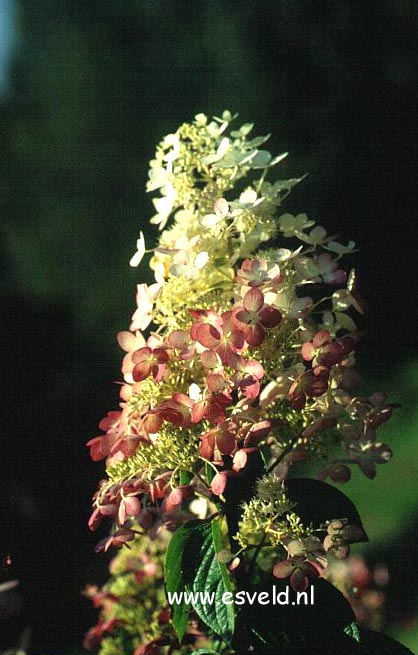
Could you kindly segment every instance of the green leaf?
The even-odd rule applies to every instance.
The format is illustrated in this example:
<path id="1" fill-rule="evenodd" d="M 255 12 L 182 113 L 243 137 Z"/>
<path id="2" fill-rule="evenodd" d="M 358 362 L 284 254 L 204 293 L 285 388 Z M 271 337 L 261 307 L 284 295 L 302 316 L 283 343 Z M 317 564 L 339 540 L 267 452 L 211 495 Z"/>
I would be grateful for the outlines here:
<path id="1" fill-rule="evenodd" d="M 234 623 L 235 617 L 234 606 L 223 603 L 223 594 L 232 590 L 229 574 L 225 564 L 218 560 L 217 555 L 222 549 L 220 525 L 220 518 L 218 517 L 213 520 L 201 549 L 201 562 L 192 585 L 193 592 L 204 591 L 214 595 L 214 603 L 208 603 L 196 602 L 193 607 L 199 616 L 214 632 L 222 637 L 227 643 L 231 640 L 234 630 Z"/>
<path id="2" fill-rule="evenodd" d="M 214 477 L 215 473 L 214 469 L 213 468 L 210 464 L 206 463 L 205 464 L 205 474 L 208 484 L 210 485 Z"/>
<path id="3" fill-rule="evenodd" d="M 368 539 L 359 515 L 352 501 L 340 491 L 333 486 L 322 481 L 305 478 L 288 479 L 285 483 L 290 499 L 296 503 L 295 511 L 300 517 L 303 523 L 307 524 L 311 523 L 317 526 L 333 519 L 347 518 L 350 525 L 360 527 L 365 536 L 356 541 L 367 541 Z"/>
<path id="4" fill-rule="evenodd" d="M 190 654 L 193 655 L 219 655 L 217 651 L 205 649 L 199 649 L 196 651 L 194 651 Z"/>
<path id="5" fill-rule="evenodd" d="M 262 461 L 266 470 L 268 469 L 271 462 L 271 446 L 266 445 L 262 443 L 259 447 L 259 451 L 261 456 Z"/>
<path id="6" fill-rule="evenodd" d="M 186 485 L 190 483 L 193 478 L 193 474 L 189 471 L 183 470 L 179 472 L 179 485 Z"/>
<path id="7" fill-rule="evenodd" d="M 255 169 L 268 167 L 272 159 L 271 153 L 265 150 L 258 150 L 257 154 L 254 157 L 251 161 L 251 168 Z"/>
<path id="8" fill-rule="evenodd" d="M 270 139 L 271 135 L 272 134 L 266 134 L 268 135 L 256 137 L 251 140 L 248 140 L 246 143 L 247 147 L 256 148 L 258 148 Z"/>
<path id="9" fill-rule="evenodd" d="M 354 621 L 346 626 L 344 629 L 344 633 L 355 640 L 360 643 L 361 640 L 360 635 L 360 630 L 358 624 Z"/>
<path id="10" fill-rule="evenodd" d="M 168 593 L 187 594 L 187 602 L 182 598 L 181 602 L 172 605 L 173 615 L 173 625 L 181 642 L 187 626 L 189 611 L 192 606 L 203 622 L 226 641 L 232 638 L 234 627 L 234 610 L 232 605 L 227 605 L 222 602 L 223 593 L 232 591 L 228 572 L 226 566 L 217 560 L 217 554 L 222 548 L 220 526 L 220 517 L 214 519 L 194 520 L 183 525 L 174 533 L 167 550 L 165 565 L 166 588 Z M 204 603 L 199 596 L 199 592 L 204 592 L 213 595 L 213 602 Z M 194 598 L 188 595 L 195 594 Z"/>
<path id="11" fill-rule="evenodd" d="M 283 605 L 269 604 L 264 606 L 257 603 L 251 606 L 244 605 L 238 620 L 234 646 L 238 652 L 243 652 L 251 646 L 261 655 L 293 654 L 302 655 L 328 652 L 324 645 L 333 645 L 333 653 L 352 655 L 361 654 L 361 648 L 354 637 L 345 633 L 346 627 L 355 623 L 355 617 L 351 606 L 342 594 L 332 585 L 323 579 L 317 580 L 311 584 L 314 590 L 313 604 L 296 603 L 297 594 L 288 587 L 288 581 L 274 579 L 271 575 L 266 575 L 263 583 L 253 588 L 251 592 L 267 591 L 271 598 L 275 587 L 277 593 L 287 592 L 289 604 Z M 308 589 L 308 599 L 311 593 Z"/>
<path id="12" fill-rule="evenodd" d="M 194 520 L 180 527 L 174 534 L 169 544 L 166 555 L 165 564 L 165 572 L 166 590 L 170 593 L 181 593 L 185 591 L 189 582 L 193 579 L 195 569 L 197 568 L 198 562 L 188 557 L 193 545 L 197 546 L 202 540 L 201 532 L 204 528 L 202 521 Z M 172 605 L 172 620 L 174 628 L 180 641 L 182 640 L 187 626 L 189 611 L 192 605 L 183 601 Z"/>
<path id="13" fill-rule="evenodd" d="M 232 168 L 236 166 L 241 166 L 247 164 L 254 158 L 257 153 L 256 149 L 248 151 L 241 151 L 233 149 L 226 153 L 223 157 L 216 162 L 213 163 L 213 165 L 219 168 Z"/>

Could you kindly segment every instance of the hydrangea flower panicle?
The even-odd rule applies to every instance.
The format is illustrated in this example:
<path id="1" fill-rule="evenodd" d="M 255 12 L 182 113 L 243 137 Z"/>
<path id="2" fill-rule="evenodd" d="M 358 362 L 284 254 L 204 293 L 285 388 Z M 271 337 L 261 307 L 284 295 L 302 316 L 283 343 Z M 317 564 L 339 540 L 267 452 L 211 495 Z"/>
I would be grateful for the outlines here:
<path id="1" fill-rule="evenodd" d="M 124 353 L 121 370 L 119 408 L 100 421 L 101 434 L 87 442 L 93 461 L 106 460 L 106 477 L 95 492 L 89 526 L 94 531 L 101 522 L 113 523 L 111 533 L 98 543 L 98 552 L 117 546 L 122 559 L 127 548 L 140 542 L 157 551 L 179 527 L 190 521 L 222 520 L 221 541 L 229 537 L 228 569 L 238 577 L 256 570 L 261 559 L 264 570 L 302 592 L 326 572 L 328 551 L 342 558 L 348 555 L 350 544 L 360 539 L 359 527 L 332 515 L 319 525 L 302 520 L 301 503 L 294 503 L 287 485 L 291 469 L 312 458 L 318 485 L 328 478 L 337 483 L 346 483 L 356 466 L 367 478 L 375 477 L 378 465 L 388 462 L 392 451 L 379 439 L 379 428 L 389 420 L 394 406 L 380 393 L 364 398 L 353 395 L 358 379 L 354 356 L 359 338 L 355 315 L 364 313 L 353 269 L 348 275 L 343 260 L 356 248 L 353 241 L 340 243 L 306 213 L 288 214 L 281 205 L 292 188 L 304 178 L 274 179 L 274 169 L 286 155 L 273 156 L 263 145 L 269 137 L 250 136 L 252 123 L 230 131 L 231 113 L 227 111 L 211 120 L 202 113 L 161 140 L 150 166 L 147 190 L 154 194 L 152 223 L 159 226 L 159 238 L 151 252 L 150 267 L 157 282 L 137 284 L 136 307 L 128 330 L 119 331 L 117 340 Z M 200 627 L 190 628 L 181 650 L 172 629 L 169 611 L 160 596 L 139 641 L 128 643 L 133 655 L 159 655 L 166 650 L 176 653 L 199 649 Z M 108 644 L 113 629 L 123 629 L 105 613 L 90 640 Z M 146 253 L 143 231 L 129 265 L 136 267 Z M 137 556 L 134 585 L 146 585 L 149 577 Z M 150 611 L 144 602 L 141 611 Z"/>

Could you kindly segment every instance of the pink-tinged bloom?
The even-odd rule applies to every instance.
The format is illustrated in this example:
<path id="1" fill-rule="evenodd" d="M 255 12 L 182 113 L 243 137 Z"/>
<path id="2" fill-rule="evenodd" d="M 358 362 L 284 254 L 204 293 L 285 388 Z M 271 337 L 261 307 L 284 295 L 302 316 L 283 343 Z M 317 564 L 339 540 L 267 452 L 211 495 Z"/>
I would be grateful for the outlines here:
<path id="1" fill-rule="evenodd" d="M 88 598 L 92 603 L 95 608 L 99 608 L 105 606 L 110 608 L 112 606 L 118 601 L 118 597 L 110 592 L 103 588 L 100 589 L 97 585 L 89 585 L 91 584 L 85 586 L 82 595 Z"/>
<path id="2" fill-rule="evenodd" d="M 146 284 L 137 284 L 137 292 L 136 296 L 137 308 L 132 317 L 132 321 L 129 329 L 133 332 L 137 330 L 143 331 L 151 324 L 153 307 L 155 299 L 161 288 L 160 283 L 155 283 L 149 286 Z"/>
<path id="3" fill-rule="evenodd" d="M 280 375 L 266 385 L 262 390 L 260 394 L 260 402 L 259 400 L 260 407 L 264 412 L 274 405 L 278 399 L 286 397 L 296 377 L 305 371 L 304 365 L 301 363 L 296 365 L 293 368 L 284 370 Z"/>
<path id="4" fill-rule="evenodd" d="M 212 368 L 216 367 L 214 355 L 218 356 L 221 363 L 225 365 L 231 365 L 231 360 L 235 354 L 241 352 L 245 344 L 243 331 L 237 327 L 232 320 L 232 311 L 227 311 L 222 314 L 218 322 L 209 324 L 199 323 L 192 326 L 191 333 L 202 346 L 209 349 L 209 352 L 215 354 L 208 356 L 205 351 L 201 355 L 203 365 L 208 368 Z"/>
<path id="5" fill-rule="evenodd" d="M 289 577 L 290 587 L 297 592 L 306 590 L 312 580 L 322 576 L 322 568 L 315 562 L 297 557 L 287 559 L 277 563 L 273 569 L 273 575 L 280 579 L 285 579 Z"/>
<path id="6" fill-rule="evenodd" d="M 106 500 L 103 500 L 103 503 L 96 507 L 92 513 L 88 523 L 88 526 L 91 531 L 95 531 L 100 524 L 103 517 L 108 517 L 115 518 L 118 513 L 118 503 L 120 501 L 116 498 L 112 498 L 113 502 L 111 502 L 109 498 L 106 505 Z"/>
<path id="7" fill-rule="evenodd" d="M 135 453 L 139 444 L 141 440 L 143 440 L 141 436 L 137 434 L 130 434 L 121 436 L 119 440 L 114 444 L 110 452 L 111 459 L 116 456 L 115 462 L 120 461 L 126 457 L 128 457 Z"/>
<path id="8" fill-rule="evenodd" d="M 167 513 L 171 513 L 178 510 L 183 502 L 193 497 L 194 493 L 194 489 L 189 485 L 182 485 L 173 489 L 164 500 L 163 505 L 163 510 Z"/>
<path id="9" fill-rule="evenodd" d="M 93 461 L 99 461 L 107 457 L 111 452 L 116 442 L 118 442 L 125 432 L 125 424 L 121 421 L 122 415 L 122 411 L 112 411 L 107 413 L 107 416 L 102 419 L 99 424 L 99 428 L 107 433 L 106 434 L 98 436 L 88 441 L 86 445 L 90 448 L 90 456 Z"/>
<path id="10" fill-rule="evenodd" d="M 336 463 L 332 463 L 320 470 L 317 477 L 321 480 L 325 480 L 328 476 L 333 482 L 340 483 L 345 483 L 349 481 L 351 477 L 351 471 L 349 467 L 343 464 Z"/>
<path id="11" fill-rule="evenodd" d="M 161 403 L 156 409 L 159 415 L 165 420 L 178 427 L 190 427 L 192 423 L 192 412 L 194 404 L 190 397 L 185 394 L 177 392 L 173 394 L 172 398 Z"/>
<path id="12" fill-rule="evenodd" d="M 215 351 L 211 350 L 204 350 L 200 355 L 200 359 L 202 366 L 206 369 L 219 370 L 223 370 L 222 362 L 220 357 Z"/>
<path id="13" fill-rule="evenodd" d="M 123 526 L 128 518 L 138 516 L 140 513 L 142 508 L 141 503 L 137 497 L 138 496 L 127 496 L 122 499 L 119 505 L 118 516 L 118 521 L 119 525 Z"/>
<path id="14" fill-rule="evenodd" d="M 384 393 L 376 392 L 370 396 L 369 400 L 372 405 L 373 409 L 368 418 L 368 425 L 372 428 L 376 428 L 383 423 L 387 421 L 392 417 L 393 409 L 398 407 L 401 405 L 394 403 L 387 403 L 386 395 Z"/>
<path id="15" fill-rule="evenodd" d="M 303 359 L 307 361 L 312 361 L 313 368 L 320 366 L 328 368 L 342 361 L 354 347 L 354 339 L 348 335 L 338 340 L 332 340 L 329 330 L 321 330 L 314 335 L 312 342 L 305 342 L 302 347 L 301 351 Z"/>
<path id="16" fill-rule="evenodd" d="M 182 360 L 188 360 L 192 359 L 195 353 L 195 347 L 194 343 L 191 339 L 189 333 L 183 330 L 175 330 L 168 335 L 167 342 L 168 347 L 175 349 L 178 353 L 178 357 Z"/>
<path id="17" fill-rule="evenodd" d="M 240 449 L 236 451 L 233 457 L 232 467 L 234 471 L 239 471 L 245 467 L 248 461 L 248 456 L 245 448 L 240 448 Z"/>
<path id="18" fill-rule="evenodd" d="M 249 399 L 254 399 L 258 397 L 260 390 L 260 380 L 264 377 L 265 372 L 261 364 L 256 360 L 247 360 L 244 358 L 236 355 L 231 364 L 236 372 L 232 378 L 234 383 L 241 391 L 244 396 Z"/>
<path id="19" fill-rule="evenodd" d="M 190 337 L 200 343 L 202 338 L 204 339 L 211 340 L 212 334 L 215 339 L 219 338 L 219 336 L 223 323 L 221 316 L 216 312 L 212 310 L 200 310 L 189 310 L 193 320 L 193 323 L 190 332 Z"/>
<path id="20" fill-rule="evenodd" d="M 259 450 L 255 447 L 243 447 L 236 451 L 233 457 L 232 466 L 233 471 L 237 473 L 244 469 L 248 462 L 248 457 L 252 454 Z"/>
<path id="21" fill-rule="evenodd" d="M 191 419 L 193 423 L 199 423 L 201 420 L 206 419 L 214 423 L 218 423 L 226 419 L 225 409 L 232 403 L 232 398 L 229 392 L 231 384 L 221 373 L 209 373 L 206 377 L 206 388 L 202 394 L 198 385 L 191 385 L 189 393 L 193 396 L 194 404 L 191 413 Z"/>
<path id="22" fill-rule="evenodd" d="M 137 350 L 144 346 L 145 346 L 145 340 L 142 334 L 138 331 L 134 334 L 128 331 L 122 331 L 117 334 L 117 340 L 119 345 L 126 354 L 123 360 L 121 369 L 125 379 L 130 382 L 132 381 L 130 375 L 134 367 L 134 364 L 132 360 L 132 354 Z"/>
<path id="23" fill-rule="evenodd" d="M 229 207 L 228 203 L 226 199 L 221 197 L 217 199 L 214 203 L 213 208 L 215 213 L 206 214 L 199 219 L 200 224 L 204 227 L 212 227 L 216 225 L 224 219 L 227 215 L 229 211 Z"/>
<path id="24" fill-rule="evenodd" d="M 93 461 L 99 461 L 107 457 L 110 453 L 113 444 L 116 439 L 113 435 L 107 434 L 105 435 L 100 435 L 88 441 L 86 445 L 90 448 L 90 456 Z"/>
<path id="25" fill-rule="evenodd" d="M 94 650 L 99 647 L 101 642 L 105 635 L 114 632 L 117 627 L 125 624 L 124 620 L 113 618 L 106 621 L 100 620 L 98 624 L 89 630 L 84 637 L 83 646 L 86 650 Z"/>
<path id="26" fill-rule="evenodd" d="M 163 423 L 163 417 L 156 407 L 155 409 L 149 410 L 143 417 L 141 424 L 141 430 L 146 438 L 153 434 L 157 434 L 161 428 Z"/>
<path id="27" fill-rule="evenodd" d="M 224 393 L 230 400 L 229 392 L 231 385 L 229 381 L 225 378 L 223 374 L 219 373 L 209 373 L 206 377 L 206 383 L 208 391 L 214 394 L 217 393 Z"/>
<path id="28" fill-rule="evenodd" d="M 167 494 L 169 488 L 171 476 L 171 471 L 167 471 L 160 475 L 154 480 L 149 484 L 148 492 L 149 492 L 152 502 L 155 503 L 157 499 L 163 499 Z"/>
<path id="29" fill-rule="evenodd" d="M 102 521 L 103 517 L 103 515 L 101 511 L 100 512 L 100 508 L 96 507 L 93 511 L 90 517 L 88 522 L 88 526 L 91 531 L 95 531 L 99 526 Z"/>
<path id="30" fill-rule="evenodd" d="M 192 423 L 198 423 L 205 418 L 213 423 L 219 423 L 225 420 L 226 416 L 225 412 L 226 408 L 232 403 L 232 399 L 229 393 L 210 393 L 202 399 L 197 401 L 194 405 L 191 414 Z"/>
<path id="31" fill-rule="evenodd" d="M 138 494 L 139 492 L 143 492 L 147 491 L 147 485 L 143 479 L 137 477 L 136 478 L 132 478 L 124 482 L 121 488 L 124 495 L 128 496 L 132 496 Z"/>
<path id="32" fill-rule="evenodd" d="M 206 459 L 211 460 L 215 457 L 217 461 L 221 459 L 221 455 L 230 455 L 235 451 L 236 447 L 237 428 L 236 424 L 229 420 L 220 423 L 206 432 L 201 436 L 200 455 Z"/>
<path id="33" fill-rule="evenodd" d="M 243 331 L 237 328 L 232 318 L 234 312 L 230 311 L 226 311 L 221 315 L 223 322 L 222 333 L 218 344 L 213 350 L 220 356 L 221 360 L 224 365 L 230 365 L 231 359 L 235 353 L 239 353 L 243 350 L 245 345 Z"/>
<path id="34" fill-rule="evenodd" d="M 325 393 L 328 387 L 329 370 L 324 367 L 317 367 L 314 374 L 313 370 L 306 371 L 303 373 L 294 381 L 289 390 L 288 397 L 292 405 L 296 409 L 303 409 L 308 398 L 318 397 Z"/>
<path id="35" fill-rule="evenodd" d="M 169 357 L 166 349 L 161 347 L 153 348 L 146 346 L 134 352 L 132 356 L 132 359 L 135 365 L 132 373 L 134 381 L 141 381 L 152 375 L 156 381 L 160 381 L 164 374 Z"/>
<path id="36" fill-rule="evenodd" d="M 370 479 L 373 479 L 376 475 L 376 465 L 379 464 L 386 463 L 392 458 L 392 452 L 389 446 L 379 442 L 374 443 L 360 444 L 353 444 L 348 448 L 349 462 L 357 464 L 364 475 Z"/>
<path id="37" fill-rule="evenodd" d="M 128 382 L 123 383 L 119 382 L 115 383 L 121 386 L 120 387 L 119 395 L 122 401 L 126 403 L 132 395 L 138 391 L 140 387 L 140 383 L 133 383 L 133 379 L 131 373 L 126 374 L 126 378 L 132 378 L 132 383 Z"/>
<path id="38" fill-rule="evenodd" d="M 181 503 L 173 502 L 169 500 L 171 492 L 167 493 L 167 482 L 165 482 L 158 492 L 153 493 L 153 503 L 157 499 L 163 499 L 162 503 L 152 507 L 148 507 L 142 511 L 137 520 L 142 529 L 146 531 L 150 539 L 155 539 L 164 528 L 172 532 L 183 523 L 185 518 L 185 512 L 181 507 Z M 180 493 L 183 500 L 192 495 L 192 491 L 180 489 Z M 175 501 L 179 499 L 176 492 L 173 499 Z"/>
<path id="39" fill-rule="evenodd" d="M 99 541 L 95 548 L 95 553 L 103 552 L 107 552 L 110 547 L 114 547 L 118 548 L 122 546 L 129 541 L 133 540 L 137 534 L 134 530 L 127 528 L 120 528 L 111 535 Z"/>
<path id="40" fill-rule="evenodd" d="M 271 429 L 272 425 L 270 420 L 263 420 L 252 424 L 250 428 L 246 434 L 244 440 L 244 446 L 247 447 L 253 446 L 257 446 L 266 438 L 269 433 Z"/>
<path id="41" fill-rule="evenodd" d="M 267 261 L 262 259 L 258 260 L 254 260 L 246 259 L 242 264 L 241 268 L 238 270 L 236 278 L 238 282 L 245 284 L 251 287 L 261 287 L 267 282 L 273 282 L 274 285 L 278 284 L 281 280 L 279 266 L 276 264 L 269 268 Z"/>
<path id="42" fill-rule="evenodd" d="M 108 431 L 114 429 L 115 429 L 119 426 L 121 417 L 122 417 L 122 412 L 118 411 L 109 411 L 105 417 L 100 420 L 99 424 L 99 428 L 104 431 Z"/>
<path id="43" fill-rule="evenodd" d="M 214 477 L 211 483 L 211 490 L 215 495 L 220 496 L 222 495 L 226 487 L 228 479 L 228 475 L 226 471 L 222 471 L 217 473 Z"/>
<path id="44" fill-rule="evenodd" d="M 229 477 L 236 477 L 241 474 L 237 471 L 230 470 L 226 471 L 222 471 L 217 473 L 214 477 L 211 483 L 211 489 L 212 493 L 220 497 L 224 492 L 226 488 L 228 481 Z"/>
<path id="45" fill-rule="evenodd" d="M 347 519 L 336 519 L 329 522 L 327 529 L 327 534 L 324 539 L 323 543 L 323 547 L 326 552 L 331 551 L 337 559 L 344 559 L 350 554 L 350 544 L 367 540 L 367 537 L 363 529 L 358 526 L 352 525 L 349 524 Z"/>
<path id="46" fill-rule="evenodd" d="M 261 291 L 257 288 L 251 288 L 244 297 L 242 306 L 235 307 L 232 315 L 232 319 L 237 327 L 243 332 L 245 339 L 250 346 L 257 346 L 261 344 L 264 339 L 266 328 L 272 328 L 276 326 L 280 323 L 282 317 L 280 312 L 273 307 L 264 303 L 264 297 Z"/>

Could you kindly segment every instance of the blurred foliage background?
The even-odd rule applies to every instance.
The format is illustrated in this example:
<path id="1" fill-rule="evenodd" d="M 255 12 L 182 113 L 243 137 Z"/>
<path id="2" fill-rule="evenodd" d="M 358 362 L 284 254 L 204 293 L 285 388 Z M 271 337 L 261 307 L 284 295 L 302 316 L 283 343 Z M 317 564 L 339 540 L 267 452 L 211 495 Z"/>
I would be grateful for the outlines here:
<path id="1" fill-rule="evenodd" d="M 89 461 L 84 442 L 96 433 L 97 421 L 118 402 L 115 386 L 120 358 L 113 334 L 127 327 L 134 304 L 134 284 L 147 279 L 147 270 L 132 270 L 127 265 L 140 229 L 144 229 L 149 244 L 155 235 L 147 223 L 153 208 L 144 190 L 148 165 L 159 138 L 199 112 L 218 115 L 225 107 L 256 124 L 257 133 L 272 132 L 271 152 L 291 151 L 282 169 L 283 177 L 310 173 L 286 203 L 286 210 L 305 211 L 345 241 L 354 237 L 360 251 L 352 256 L 369 309 L 362 326 L 366 333 L 359 358 L 366 389 L 385 389 L 403 405 L 386 431 L 396 455 L 393 462 L 380 469 L 374 483 L 355 476 L 347 490 L 357 503 L 372 540 L 366 551 L 370 560 L 388 562 L 391 572 L 386 628 L 405 644 L 418 649 L 417 501 L 418 497 L 416 274 L 418 5 L 411 0 L 369 0 L 366 4 L 347 0 L 258 0 L 88 0 L 0 0 L 0 66 L 1 336 L 3 369 L 0 492 L 0 558 L 11 553 L 24 607 L 0 647 L 13 644 L 22 624 L 32 625 L 31 652 L 74 653 L 94 616 L 79 594 L 86 581 L 103 582 L 106 577 L 105 559 L 91 553 L 96 539 L 86 529 L 90 498 L 102 469 Z"/>

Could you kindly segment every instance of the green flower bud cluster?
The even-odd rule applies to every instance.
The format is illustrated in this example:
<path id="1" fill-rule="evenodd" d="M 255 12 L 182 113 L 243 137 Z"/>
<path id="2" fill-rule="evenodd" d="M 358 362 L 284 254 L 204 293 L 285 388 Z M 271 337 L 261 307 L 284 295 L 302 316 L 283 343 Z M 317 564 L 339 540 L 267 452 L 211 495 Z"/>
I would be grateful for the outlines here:
<path id="1" fill-rule="evenodd" d="M 196 428 L 181 429 L 165 424 L 160 430 L 158 438 L 155 443 L 144 444 L 130 457 L 120 462 L 116 466 L 108 468 L 107 472 L 110 480 L 114 482 L 118 482 L 140 475 L 144 481 L 150 481 L 154 479 L 160 474 L 170 471 L 192 470 L 198 457 L 198 451 L 200 440 L 200 434 Z"/>
<path id="2" fill-rule="evenodd" d="M 305 529 L 301 523 L 299 517 L 291 511 L 294 505 L 289 499 L 286 490 L 279 479 L 273 475 L 265 475 L 256 482 L 256 496 L 242 506 L 243 511 L 239 526 L 239 530 L 235 538 L 243 549 L 260 544 L 275 546 L 284 545 L 284 542 L 291 538 L 296 538 L 305 534 Z"/>
<path id="3" fill-rule="evenodd" d="M 265 475 L 256 482 L 256 497 L 260 500 L 271 504 L 272 510 L 275 514 L 281 515 L 291 508 L 291 504 L 287 496 L 286 491 L 281 480 L 272 474 Z"/>

